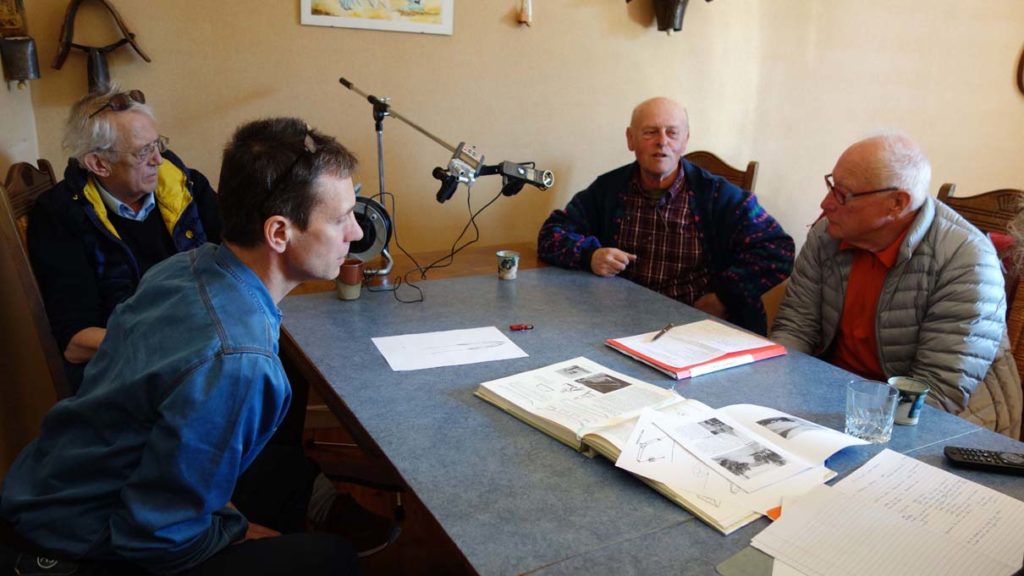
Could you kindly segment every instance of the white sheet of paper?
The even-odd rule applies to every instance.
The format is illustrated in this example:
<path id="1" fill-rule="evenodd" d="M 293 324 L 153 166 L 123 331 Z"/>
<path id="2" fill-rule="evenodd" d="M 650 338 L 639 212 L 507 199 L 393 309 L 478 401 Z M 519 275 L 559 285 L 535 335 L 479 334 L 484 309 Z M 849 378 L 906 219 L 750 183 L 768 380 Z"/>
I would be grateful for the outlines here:
<path id="1" fill-rule="evenodd" d="M 791 415 L 763 406 L 747 404 L 737 404 L 724 407 L 720 410 L 767 440 L 816 464 L 823 464 L 827 458 L 844 448 L 855 445 L 865 445 L 869 442 Z"/>
<path id="2" fill-rule="evenodd" d="M 776 559 L 773 563 L 771 576 L 806 576 L 805 574 L 787 564 Z"/>
<path id="3" fill-rule="evenodd" d="M 753 436 L 734 420 L 720 411 L 716 411 L 694 418 L 675 418 L 667 422 L 663 431 L 713 470 L 747 492 L 753 492 L 775 483 L 785 480 L 813 467 L 810 462 L 758 436 Z"/>
<path id="4" fill-rule="evenodd" d="M 759 336 L 752 335 L 712 320 L 704 320 L 672 328 L 656 341 L 651 342 L 657 332 L 616 339 L 624 344 L 645 355 L 659 359 L 673 366 L 688 366 L 708 361 L 728 353 L 771 345 L 772 343 Z"/>
<path id="5" fill-rule="evenodd" d="M 949 575 L 976 574 L 1011 575 L 1017 568 L 981 552 L 977 549 L 945 533 L 928 528 L 902 516 L 895 511 L 883 509 L 858 496 L 826 486 L 820 486 L 807 494 L 785 501 L 783 516 L 755 537 L 751 545 L 806 574 L 848 576 L 903 576 L 910 574 Z"/>
<path id="6" fill-rule="evenodd" d="M 784 497 L 802 494 L 821 484 L 831 476 L 831 472 L 822 466 L 812 467 L 785 480 L 748 493 L 699 459 L 673 440 L 663 429 L 672 427 L 674 419 L 683 419 L 706 411 L 691 411 L 684 413 L 673 406 L 670 413 L 647 410 L 642 412 L 630 438 L 624 445 L 616 466 L 644 477 L 663 483 L 678 492 L 686 492 L 716 508 L 741 510 L 748 514 L 752 511 L 762 514 L 780 505 Z"/>
<path id="7" fill-rule="evenodd" d="M 875 505 L 897 513 L 913 523 L 946 534 L 1008 564 L 1020 567 L 1024 558 L 1024 502 L 901 454 L 887 449 L 835 485 L 835 489 L 845 493 L 860 496 Z"/>
<path id="8" fill-rule="evenodd" d="M 1024 557 L 1024 503 L 986 487 L 887 449 L 831 488 L 824 486 L 798 498 L 785 501 L 783 517 L 753 539 L 755 547 L 807 574 L 938 574 L 1012 574 L 1019 568 Z"/>
<path id="9" fill-rule="evenodd" d="M 445 366 L 450 366 L 516 358 L 527 357 L 526 353 L 495 327 L 486 327 L 372 338 L 373 342 L 394 371 L 406 371 Z"/>
<path id="10" fill-rule="evenodd" d="M 681 474 L 691 471 L 698 487 L 700 479 L 708 477 L 706 466 L 669 438 L 663 431 L 652 424 L 650 417 L 643 419 L 646 409 L 638 416 L 600 429 L 601 435 L 615 445 L 621 452 L 616 466 L 667 485 L 681 496 L 696 502 L 702 502 L 701 512 L 723 526 L 730 526 L 749 517 L 754 508 L 737 503 L 730 498 L 724 500 L 717 492 L 713 495 L 687 490 L 688 485 L 675 485 L 662 479 L 672 478 L 670 470 L 683 465 L 674 460 L 673 456 L 692 459 L 700 468 L 685 468 Z M 710 412 L 710 407 L 696 400 L 689 399 L 651 410 L 656 413 L 687 416 Z M 653 434 L 663 435 L 666 441 L 654 440 Z M 719 480 L 727 489 L 732 485 L 723 479 Z M 639 425 L 648 432 L 636 432 Z M 646 438 L 646 444 L 641 447 L 643 440 L 639 438 Z M 635 433 L 638 439 L 631 439 Z M 716 473 L 711 477 L 720 478 Z"/>

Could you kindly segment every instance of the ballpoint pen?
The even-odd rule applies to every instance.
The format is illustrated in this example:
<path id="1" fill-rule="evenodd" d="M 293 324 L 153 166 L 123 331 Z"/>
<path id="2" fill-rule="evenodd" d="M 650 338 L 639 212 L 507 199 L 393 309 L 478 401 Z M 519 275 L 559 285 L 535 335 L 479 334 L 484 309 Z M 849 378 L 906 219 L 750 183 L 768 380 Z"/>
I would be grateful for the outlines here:
<path id="1" fill-rule="evenodd" d="M 674 325 L 670 322 L 663 328 L 652 338 L 651 343 L 657 340 L 674 327 Z"/>

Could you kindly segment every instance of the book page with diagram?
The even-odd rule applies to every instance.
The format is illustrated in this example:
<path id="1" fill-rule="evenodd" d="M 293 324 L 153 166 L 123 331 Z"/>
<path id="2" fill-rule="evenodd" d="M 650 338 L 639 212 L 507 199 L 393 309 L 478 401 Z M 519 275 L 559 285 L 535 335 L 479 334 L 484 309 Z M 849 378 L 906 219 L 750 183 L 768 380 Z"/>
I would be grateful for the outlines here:
<path id="1" fill-rule="evenodd" d="M 676 393 L 608 369 L 583 357 L 573 359 L 530 371 L 483 383 L 477 389 L 477 395 L 521 417 L 529 416 L 528 420 L 549 433 L 566 442 L 572 441 L 575 446 L 581 445 L 578 438 L 589 427 L 614 423 L 613 419 L 633 416 L 643 408 L 680 399 Z"/>

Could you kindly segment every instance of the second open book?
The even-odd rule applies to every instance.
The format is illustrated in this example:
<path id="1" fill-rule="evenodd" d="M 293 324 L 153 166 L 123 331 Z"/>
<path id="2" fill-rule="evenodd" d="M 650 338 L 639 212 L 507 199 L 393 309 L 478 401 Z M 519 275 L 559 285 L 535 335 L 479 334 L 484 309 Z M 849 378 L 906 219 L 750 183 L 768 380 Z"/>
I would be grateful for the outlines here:
<path id="1" fill-rule="evenodd" d="M 479 384 L 476 395 L 579 451 L 599 454 L 634 474 L 663 495 L 726 535 L 764 514 L 773 514 L 783 497 L 803 493 L 836 475 L 823 465 L 826 458 L 842 448 L 866 442 L 770 408 L 745 404 L 715 410 L 700 402 L 606 368 L 581 356 L 539 369 Z"/>

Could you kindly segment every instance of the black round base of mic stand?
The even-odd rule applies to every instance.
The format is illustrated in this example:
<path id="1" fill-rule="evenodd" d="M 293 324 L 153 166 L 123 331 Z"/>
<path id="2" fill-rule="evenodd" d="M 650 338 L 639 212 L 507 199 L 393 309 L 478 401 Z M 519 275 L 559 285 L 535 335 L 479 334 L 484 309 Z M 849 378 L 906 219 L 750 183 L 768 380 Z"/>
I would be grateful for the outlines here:
<path id="1" fill-rule="evenodd" d="M 365 263 L 364 272 L 368 285 L 375 287 L 383 285 L 385 289 L 389 287 L 388 275 L 393 263 L 388 248 L 393 231 L 393 223 L 387 211 L 382 204 L 367 196 L 357 195 L 356 204 L 353 210 L 356 221 L 363 233 L 361 239 L 350 244 L 349 257 L 358 259 Z M 384 258 L 384 266 L 375 269 L 378 258 Z"/>

